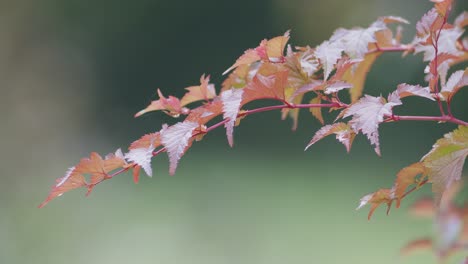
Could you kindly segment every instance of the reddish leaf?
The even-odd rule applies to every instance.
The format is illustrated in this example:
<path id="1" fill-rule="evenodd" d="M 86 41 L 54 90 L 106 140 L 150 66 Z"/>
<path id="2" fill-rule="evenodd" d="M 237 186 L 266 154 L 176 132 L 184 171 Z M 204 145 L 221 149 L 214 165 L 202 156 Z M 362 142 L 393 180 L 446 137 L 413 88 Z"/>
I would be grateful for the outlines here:
<path id="1" fill-rule="evenodd" d="M 348 124 L 339 122 L 329 125 L 324 126 L 318 131 L 316 133 L 312 139 L 308 144 L 305 149 L 306 150 L 311 146 L 320 140 L 329 135 L 334 134 L 336 135 L 336 139 L 342 143 L 346 148 L 347 151 L 349 152 L 355 136 L 355 133 Z"/>
<path id="2" fill-rule="evenodd" d="M 279 62 L 283 60 L 283 52 L 287 42 L 289 39 L 289 32 L 286 32 L 283 36 L 279 36 L 274 38 L 270 40 L 263 40 L 257 48 L 245 51 L 243 55 L 237 59 L 235 63 L 228 69 L 223 73 L 223 75 L 236 68 L 243 65 L 249 65 L 257 61 L 261 60 L 275 62 Z"/>
<path id="3" fill-rule="evenodd" d="M 222 109 L 223 105 L 221 100 L 217 97 L 212 101 L 211 102 L 204 105 L 196 108 L 190 111 L 190 114 L 186 117 L 185 121 L 197 122 L 201 125 L 208 123 L 209 121 L 223 113 L 222 112 Z"/>
<path id="4" fill-rule="evenodd" d="M 265 76 L 257 74 L 244 90 L 244 94 L 243 96 L 241 105 L 244 105 L 249 102 L 254 100 L 261 99 L 275 99 L 279 100 L 284 101 L 286 100 L 285 95 L 285 89 L 287 84 L 288 78 L 288 71 L 279 71 L 270 76 Z"/>
<path id="5" fill-rule="evenodd" d="M 146 134 L 139 139 L 131 143 L 129 150 L 141 148 L 149 148 L 152 144 L 155 148 L 161 145 L 160 133 L 159 132 L 155 132 L 155 133 Z"/>
<path id="6" fill-rule="evenodd" d="M 160 99 L 151 102 L 149 106 L 135 114 L 135 117 L 138 117 L 148 112 L 162 110 L 167 114 L 174 117 L 178 117 L 181 114 L 186 114 L 188 113 L 188 109 L 182 107 L 181 103 L 178 98 L 177 98 L 173 96 L 169 96 L 168 98 L 164 97 L 164 96 L 160 90 L 158 88 L 158 94 L 160 98 Z"/>

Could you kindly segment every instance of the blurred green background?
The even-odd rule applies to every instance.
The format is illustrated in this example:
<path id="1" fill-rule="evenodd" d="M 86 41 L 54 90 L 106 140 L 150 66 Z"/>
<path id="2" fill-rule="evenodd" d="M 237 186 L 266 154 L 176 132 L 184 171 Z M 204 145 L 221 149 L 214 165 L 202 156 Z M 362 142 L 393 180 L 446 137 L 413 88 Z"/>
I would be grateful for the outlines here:
<path id="1" fill-rule="evenodd" d="M 396 15 L 407 18 L 412 24 L 404 28 L 405 42 L 411 41 L 416 21 L 432 6 L 428 0 L 358 0 L 354 1 L 336 0 L 320 1 L 288 0 L 222 1 L 218 0 L 178 1 L 141 0 L 137 1 L 34 0 L 1 0 L 0 5 L 0 114 L 1 120 L 0 141 L 2 148 L 0 183 L 0 263 L 98 263 L 102 264 L 139 263 L 241 263 L 245 264 L 314 263 L 435 263 L 429 252 L 403 258 L 398 257 L 399 250 L 408 240 L 431 235 L 432 222 L 408 217 L 407 208 L 416 198 L 430 194 L 429 186 L 409 197 L 402 207 L 387 216 L 381 207 L 371 221 L 367 221 L 367 209 L 354 211 L 361 197 L 382 187 L 390 187 L 399 169 L 420 159 L 443 134 L 454 129 L 455 125 L 420 122 L 381 125 L 382 158 L 377 157 L 362 134 L 356 141 L 350 156 L 334 138 L 325 139 L 305 153 L 303 148 L 320 126 L 307 111 L 302 111 L 298 131 L 290 132 L 290 121 L 281 121 L 276 111 L 246 118 L 235 131 L 235 148 L 228 148 L 223 129 L 215 131 L 193 146 L 183 158 L 175 176 L 169 177 L 167 157 L 161 154 L 154 162 L 154 176 L 134 185 L 128 173 L 98 186 L 89 198 L 83 197 L 85 189 L 70 192 L 41 209 L 35 208 L 46 196 L 56 178 L 61 177 L 68 168 L 93 151 L 105 154 L 121 147 L 125 150 L 129 143 L 146 133 L 160 130 L 162 123 L 175 122 L 160 112 L 134 119 L 132 115 L 156 98 L 155 92 L 158 87 L 166 94 L 182 95 L 184 87 L 197 84 L 200 74 L 209 73 L 218 88 L 223 79 L 221 75 L 245 49 L 255 47 L 261 39 L 280 35 L 291 28 L 293 46 L 316 45 L 329 38 L 337 27 L 367 26 L 379 16 Z M 399 54 L 386 54 L 377 61 L 368 78 L 366 92 L 372 95 L 387 94 L 402 82 L 423 84 L 423 65 L 421 55 L 401 59 Z M 404 114 L 438 114 L 435 105 L 422 99 L 409 99 L 395 111 Z M 467 92 L 462 90 L 454 103 L 455 115 L 468 120 Z M 458 0 L 457 13 L 466 8 Z M 452 259 L 456 264 L 461 255 Z"/>

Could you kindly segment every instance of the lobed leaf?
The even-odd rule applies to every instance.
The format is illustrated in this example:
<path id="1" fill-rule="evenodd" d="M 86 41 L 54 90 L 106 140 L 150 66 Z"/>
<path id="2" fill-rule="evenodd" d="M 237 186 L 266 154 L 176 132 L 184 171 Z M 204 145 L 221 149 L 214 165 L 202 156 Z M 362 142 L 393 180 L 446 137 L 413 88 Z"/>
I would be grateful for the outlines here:
<path id="1" fill-rule="evenodd" d="M 343 117 L 353 116 L 349 123 L 352 129 L 357 132 L 361 132 L 367 136 L 371 143 L 371 144 L 375 146 L 375 151 L 380 157 L 380 148 L 378 128 L 379 124 L 383 121 L 384 116 L 390 116 L 392 113 L 392 108 L 397 105 L 401 105 L 401 102 L 398 97 L 389 97 L 390 101 L 386 102 L 384 98 L 365 95 L 365 96 L 345 110 Z"/>
<path id="2" fill-rule="evenodd" d="M 210 77 L 210 76 L 205 77 L 205 75 L 202 75 L 200 79 L 200 85 L 198 86 L 193 86 L 185 88 L 188 92 L 184 95 L 180 101 L 181 105 L 184 106 L 193 102 L 204 100 L 204 101 L 208 101 L 216 96 L 216 93 L 214 85 L 209 83 Z"/>

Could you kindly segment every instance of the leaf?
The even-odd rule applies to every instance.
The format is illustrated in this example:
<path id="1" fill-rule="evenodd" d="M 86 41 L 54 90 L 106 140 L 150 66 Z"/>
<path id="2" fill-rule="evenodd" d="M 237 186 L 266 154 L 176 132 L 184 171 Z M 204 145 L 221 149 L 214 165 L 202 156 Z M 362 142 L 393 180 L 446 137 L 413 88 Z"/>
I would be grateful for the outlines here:
<path id="1" fill-rule="evenodd" d="M 44 206 L 53 199 L 62 195 L 66 192 L 72 190 L 76 188 L 88 186 L 87 185 L 85 177 L 81 174 L 75 171 L 76 167 L 70 167 L 63 178 L 57 178 L 56 182 L 45 201 L 40 204 L 39 208 L 45 207 Z"/>
<path id="2" fill-rule="evenodd" d="M 292 120 L 293 122 L 292 129 L 295 132 L 298 126 L 298 121 L 300 109 L 298 108 L 293 109 L 289 108 L 284 108 L 281 110 L 282 114 L 282 120 L 284 120 L 289 116 Z M 296 97 L 295 96 L 292 100 L 288 100 L 289 103 L 295 104 L 299 104 L 302 102 L 303 96 L 304 95 L 300 95 Z M 291 87 L 288 87 L 285 91 L 285 98 L 292 98 L 292 93 L 294 92 L 295 88 Z"/>
<path id="3" fill-rule="evenodd" d="M 427 218 L 433 218 L 436 213 L 436 209 L 432 198 L 424 198 L 417 200 L 409 209 L 410 214 L 416 217 Z"/>
<path id="4" fill-rule="evenodd" d="M 244 90 L 244 93 L 241 104 L 243 105 L 254 100 L 261 99 L 274 99 L 282 101 L 286 101 L 285 94 L 285 89 L 287 84 L 288 78 L 288 73 L 287 69 L 282 71 L 279 71 L 269 76 L 265 76 L 258 74 L 253 78 L 252 82 L 248 84 Z"/>
<path id="5" fill-rule="evenodd" d="M 160 90 L 158 88 L 158 94 L 160 99 L 151 102 L 149 106 L 135 114 L 135 117 L 138 117 L 148 112 L 162 110 L 167 114 L 174 117 L 178 117 L 181 114 L 186 114 L 188 113 L 188 109 L 182 107 L 181 103 L 178 98 L 177 98 L 173 96 L 169 96 L 168 98 L 164 97 L 164 96 Z"/>
<path id="6" fill-rule="evenodd" d="M 353 116 L 353 117 L 349 123 L 352 129 L 357 132 L 361 131 L 370 140 L 371 144 L 375 146 L 375 151 L 380 157 L 380 146 L 379 141 L 378 126 L 383 120 L 384 116 L 388 116 L 392 114 L 392 108 L 397 105 L 401 105 L 399 98 L 393 98 L 389 97 L 389 102 L 386 102 L 384 98 L 366 95 L 355 103 L 350 106 L 344 113 L 344 117 Z"/>
<path id="7" fill-rule="evenodd" d="M 448 12 L 450 12 L 453 0 L 430 0 L 435 3 L 435 8 L 440 15 L 441 16 L 443 17 L 447 15 Z"/>
<path id="8" fill-rule="evenodd" d="M 99 154 L 92 152 L 89 158 L 83 158 L 75 167 L 71 167 L 63 177 L 56 180 L 56 184 L 52 188 L 47 198 L 39 206 L 40 209 L 53 199 L 60 196 L 66 192 L 81 187 L 88 187 L 88 194 L 96 184 L 111 177 L 108 173 L 118 168 L 122 168 L 126 164 L 125 160 L 121 157 L 121 151 L 117 151 L 116 154 L 108 154 L 104 160 Z M 85 180 L 85 175 L 90 175 L 89 183 Z"/>
<path id="9" fill-rule="evenodd" d="M 319 130 L 318 130 L 312 139 L 308 144 L 305 149 L 306 150 L 311 146 L 320 140 L 329 135 L 334 134 L 336 135 L 336 139 L 342 143 L 346 148 L 347 152 L 349 152 L 352 144 L 355 137 L 355 133 L 348 124 L 340 122 L 329 125 L 324 126 Z"/>
<path id="10" fill-rule="evenodd" d="M 342 81 L 335 81 L 337 82 L 333 82 L 326 85 L 324 93 L 327 94 L 335 93 L 340 91 L 340 90 L 353 88 L 352 87 L 352 84 L 347 83 Z"/>
<path id="11" fill-rule="evenodd" d="M 438 54 L 444 54 L 442 53 L 450 54 L 455 56 L 459 56 L 464 53 L 457 48 L 457 41 L 463 34 L 463 30 L 459 28 L 452 28 L 448 29 L 441 29 L 440 34 L 437 44 L 438 50 Z M 435 50 L 432 44 L 424 41 L 419 41 L 414 45 L 415 54 L 422 52 L 424 53 L 423 60 L 426 61 L 432 61 L 435 57 Z"/>
<path id="12" fill-rule="evenodd" d="M 223 105 L 223 118 L 230 120 L 225 124 L 226 132 L 229 144 L 232 148 L 234 142 L 233 139 L 233 130 L 240 108 L 244 90 L 237 89 L 233 89 L 225 91 L 221 94 L 221 98 Z"/>
<path id="13" fill-rule="evenodd" d="M 159 132 L 155 132 L 155 133 L 146 134 L 139 139 L 131 143 L 129 150 L 141 148 L 149 148 L 152 144 L 155 148 L 161 145 L 160 133 Z"/>
<path id="14" fill-rule="evenodd" d="M 182 156 L 185 152 L 189 144 L 189 142 L 192 137 L 192 132 L 200 125 L 196 122 L 183 121 L 170 126 L 165 125 L 161 131 L 160 131 L 162 143 L 166 149 L 169 157 L 170 166 L 169 171 L 170 175 L 174 175 L 179 161 Z"/>
<path id="15" fill-rule="evenodd" d="M 275 37 L 270 40 L 267 41 L 266 46 L 266 52 L 269 60 L 273 62 L 277 62 L 281 61 L 283 57 L 283 53 L 287 43 L 290 37 L 289 35 L 289 31 L 288 31 L 282 36 Z"/>
<path id="16" fill-rule="evenodd" d="M 125 160 L 121 157 L 117 155 L 113 154 L 107 155 L 104 160 L 97 152 L 92 152 L 89 158 L 85 158 L 81 160 L 79 164 L 76 166 L 75 171 L 82 174 L 90 174 L 90 178 L 89 183 L 91 185 L 98 183 L 108 177 L 108 172 L 112 171 L 125 165 Z"/>
<path id="17" fill-rule="evenodd" d="M 440 76 L 440 82 L 442 86 L 446 86 L 446 77 L 450 66 L 454 61 L 458 59 L 458 57 L 452 54 L 442 53 L 436 57 L 429 63 L 428 67 L 426 67 L 425 71 L 426 73 L 429 67 L 429 72 L 426 76 L 426 78 L 429 82 L 429 87 L 432 92 L 436 92 L 436 85 L 439 81 Z"/>
<path id="18" fill-rule="evenodd" d="M 233 65 L 222 74 L 224 75 L 233 69 L 243 65 L 249 65 L 260 60 L 275 62 L 279 62 L 283 60 L 283 52 L 287 42 L 289 39 L 289 31 L 282 36 L 275 37 L 270 40 L 263 40 L 257 48 L 245 51 L 243 55 L 237 59 L 234 65 Z"/>
<path id="19" fill-rule="evenodd" d="M 263 50 L 265 49 L 266 41 L 262 41 L 260 45 L 257 48 L 253 49 L 249 49 L 245 51 L 243 55 L 239 57 L 233 65 L 224 72 L 223 71 L 223 75 L 227 74 L 231 70 L 244 65 L 249 65 L 263 58 L 259 55 L 262 53 L 258 51 Z"/>
<path id="20" fill-rule="evenodd" d="M 383 16 L 385 17 L 381 17 L 378 19 L 386 24 L 395 23 L 410 24 L 409 21 L 401 17 L 395 16 Z"/>
<path id="21" fill-rule="evenodd" d="M 151 177 L 152 173 L 151 160 L 153 156 L 153 152 L 155 148 L 155 147 L 152 142 L 149 147 L 136 148 L 130 149 L 130 151 L 129 152 L 125 154 L 125 158 L 129 161 L 133 162 L 139 166 L 139 167 L 143 168 L 146 174 Z M 134 171 L 136 174 L 139 170 L 137 168 L 136 172 Z"/>
<path id="22" fill-rule="evenodd" d="M 250 65 L 242 65 L 238 67 L 231 73 L 230 73 L 228 77 L 223 81 L 222 86 L 221 92 L 232 89 L 237 89 L 244 88 L 246 84 L 249 80 L 249 76 L 251 71 L 251 69 Z"/>
<path id="23" fill-rule="evenodd" d="M 374 53 L 366 54 L 363 61 L 359 63 L 355 69 L 349 68 L 345 73 L 342 80 L 352 85 L 352 88 L 350 89 L 351 101 L 355 102 L 361 97 L 364 87 L 366 76 L 377 57 L 381 54 L 376 52 Z"/>
<path id="24" fill-rule="evenodd" d="M 387 214 L 388 214 L 391 207 L 391 205 L 394 199 L 393 190 L 391 189 L 381 189 L 365 196 L 360 199 L 360 203 L 356 210 L 358 210 L 364 206 L 368 204 L 370 204 L 371 208 L 368 215 L 368 220 L 370 220 L 374 212 L 381 204 L 385 203 L 387 206 Z"/>
<path id="25" fill-rule="evenodd" d="M 319 68 L 319 63 L 315 57 L 313 51 L 308 47 L 305 51 L 300 54 L 299 67 L 300 65 L 301 72 L 304 72 L 306 76 L 305 77 L 309 78 L 313 76 L 313 75 Z"/>
<path id="26" fill-rule="evenodd" d="M 386 29 L 385 23 L 381 21 L 376 21 L 367 28 L 362 28 L 346 29 L 340 28 L 335 31 L 330 39 L 330 42 L 338 43 L 336 44 L 341 47 L 348 56 L 353 59 L 359 59 L 364 58 L 364 56 L 368 51 L 368 47 L 369 43 L 374 43 L 377 41 L 375 37 L 375 33 L 381 30 Z"/>
<path id="27" fill-rule="evenodd" d="M 429 87 L 422 87 L 419 85 L 411 85 L 404 83 L 400 84 L 399 84 L 397 88 L 397 92 L 400 98 L 404 98 L 410 96 L 416 96 L 423 97 L 429 99 L 433 101 L 435 100 L 432 95 L 430 91 Z"/>
<path id="28" fill-rule="evenodd" d="M 426 169 L 423 163 L 418 162 L 410 165 L 404 168 L 398 172 L 396 180 L 394 185 L 395 191 L 395 196 L 397 200 L 397 204 L 396 207 L 399 208 L 401 200 L 407 189 L 410 185 L 414 184 L 418 184 L 422 179 L 420 177 L 418 180 L 417 176 L 422 174 L 423 179 L 426 173 Z"/>
<path id="29" fill-rule="evenodd" d="M 421 161 L 428 170 L 429 179 L 432 183 L 432 189 L 435 195 L 435 203 L 438 205 L 445 190 L 450 187 L 453 183 L 460 180 L 464 162 L 468 153 L 468 126 L 459 126 L 456 130 L 444 135 L 444 138 L 439 139 L 433 146 L 430 152 L 423 157 Z"/>
<path id="30" fill-rule="evenodd" d="M 185 121 L 197 122 L 201 125 L 208 123 L 209 121 L 223 113 L 222 112 L 222 107 L 223 105 L 221 100 L 218 97 L 209 103 L 205 104 L 190 111 L 190 114 L 186 117 Z"/>
<path id="31" fill-rule="evenodd" d="M 457 18 L 455 20 L 454 25 L 459 28 L 463 28 L 467 26 L 468 26 L 468 12 L 466 11 L 464 11 L 464 12 L 457 16 Z"/>
<path id="32" fill-rule="evenodd" d="M 431 28 L 433 24 L 438 17 L 438 16 L 437 12 L 435 8 L 433 8 L 430 10 L 422 16 L 420 20 L 416 23 L 416 28 L 418 37 L 426 39 L 431 33 Z"/>
<path id="33" fill-rule="evenodd" d="M 463 87 L 468 85 L 468 67 L 467 69 L 454 72 L 450 77 L 446 83 L 446 85 L 442 87 L 441 91 L 441 95 L 447 100 L 451 100 L 452 97 Z"/>
<path id="34" fill-rule="evenodd" d="M 429 238 L 421 238 L 423 239 L 414 240 L 409 243 L 402 248 L 400 252 L 401 255 L 405 256 L 415 252 L 416 251 L 422 251 L 420 250 L 427 251 L 431 251 L 433 248 L 433 243 L 431 239 Z"/>
<path id="35" fill-rule="evenodd" d="M 209 83 L 210 77 L 210 76 L 205 77 L 205 75 L 202 75 L 200 79 L 200 85 L 198 86 L 193 86 L 185 88 L 188 92 L 184 95 L 180 101 L 180 105 L 184 106 L 193 102 L 199 101 L 202 100 L 207 101 L 214 98 L 216 96 L 216 92 L 214 86 L 214 85 Z"/>
<path id="36" fill-rule="evenodd" d="M 310 110 L 311 114 L 323 125 L 324 125 L 324 120 L 322 114 L 322 108 L 320 107 L 314 107 L 310 108 Z M 311 99 L 310 104 L 320 104 L 321 102 L 321 100 L 319 96 L 315 97 L 316 98 Z"/>
<path id="37" fill-rule="evenodd" d="M 334 67 L 337 62 L 341 57 L 341 55 L 344 50 L 339 44 L 334 42 L 330 43 L 329 41 L 325 41 L 317 47 L 314 54 L 320 61 L 322 65 L 324 72 L 324 80 L 328 79 L 329 75 L 334 68 Z"/>

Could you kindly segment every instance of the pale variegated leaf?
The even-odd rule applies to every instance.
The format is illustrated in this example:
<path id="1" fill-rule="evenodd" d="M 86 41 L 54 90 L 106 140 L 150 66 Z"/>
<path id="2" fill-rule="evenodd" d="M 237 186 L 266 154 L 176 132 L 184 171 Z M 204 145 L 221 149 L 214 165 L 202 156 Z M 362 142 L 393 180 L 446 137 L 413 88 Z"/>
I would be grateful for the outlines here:
<path id="1" fill-rule="evenodd" d="M 340 58 L 343 51 L 344 50 L 338 42 L 333 42 L 325 41 L 317 47 L 314 54 L 320 61 L 322 65 L 324 73 L 324 80 L 327 80 L 332 70 L 334 69 L 335 65 Z"/>
<path id="2" fill-rule="evenodd" d="M 419 85 L 412 85 L 404 83 L 398 85 L 397 90 L 399 97 L 402 98 L 410 96 L 417 96 L 426 98 L 434 101 L 435 100 L 430 92 L 430 91 L 429 87 L 423 87 Z"/>
<path id="3" fill-rule="evenodd" d="M 152 144 L 148 147 L 138 148 L 131 149 L 128 153 L 125 154 L 125 159 L 138 165 L 142 168 L 143 168 L 146 174 L 151 177 L 152 175 L 152 171 L 151 160 L 153 156 L 153 152 L 155 148 L 153 144 L 151 143 Z"/>
<path id="4" fill-rule="evenodd" d="M 228 142 L 231 147 L 233 146 L 233 130 L 237 117 L 242 99 L 242 97 L 244 90 L 240 89 L 233 89 L 224 91 L 221 95 L 221 99 L 223 104 L 223 115 L 224 119 L 229 118 L 229 121 L 225 124 Z"/>
<path id="5" fill-rule="evenodd" d="M 178 162 L 184 153 L 187 147 L 192 136 L 193 131 L 200 125 L 196 122 L 191 122 L 187 121 L 185 122 L 180 122 L 168 127 L 164 126 L 162 130 L 160 131 L 162 144 L 163 144 L 167 151 L 169 158 L 170 165 L 169 172 L 172 176 L 174 174 L 178 164 Z"/>
<path id="6" fill-rule="evenodd" d="M 342 48 L 349 57 L 353 59 L 362 59 L 368 51 L 368 47 L 369 43 L 375 43 L 376 41 L 375 34 L 376 32 L 387 28 L 384 22 L 378 20 L 372 24 L 367 28 L 363 28 L 345 29 L 341 28 L 335 31 L 331 38 L 330 37 L 330 42 L 334 43 L 338 46 Z"/>
<path id="7" fill-rule="evenodd" d="M 333 124 L 324 126 L 319 130 L 316 133 L 308 144 L 305 149 L 306 150 L 311 146 L 320 140 L 329 135 L 334 134 L 336 135 L 336 139 L 342 143 L 346 148 L 349 153 L 353 141 L 355 136 L 355 133 L 349 125 L 345 123 L 339 122 Z"/>
<path id="8" fill-rule="evenodd" d="M 327 94 L 335 93 L 340 91 L 344 89 L 349 89 L 353 87 L 353 85 L 349 83 L 341 81 L 337 81 L 326 85 L 324 93 Z"/>
<path id="9" fill-rule="evenodd" d="M 354 131 L 358 132 L 360 131 L 365 134 L 375 148 L 376 153 L 380 156 L 380 148 L 378 128 L 379 124 L 383 122 L 384 116 L 388 116 L 392 114 L 392 107 L 402 104 L 398 97 L 391 94 L 387 103 L 384 98 L 366 95 L 348 108 L 343 117 L 353 116 L 349 123 Z"/>

